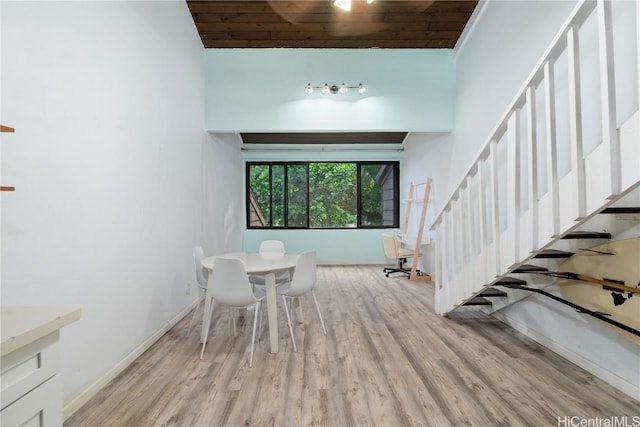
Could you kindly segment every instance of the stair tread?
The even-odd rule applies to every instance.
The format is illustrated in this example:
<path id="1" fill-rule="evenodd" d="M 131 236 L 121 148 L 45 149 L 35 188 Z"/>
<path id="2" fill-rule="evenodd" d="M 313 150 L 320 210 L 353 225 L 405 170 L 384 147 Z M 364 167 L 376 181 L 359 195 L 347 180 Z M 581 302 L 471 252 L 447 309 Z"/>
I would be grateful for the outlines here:
<path id="1" fill-rule="evenodd" d="M 513 273 L 518 273 L 537 272 L 544 272 L 548 271 L 548 269 L 544 267 L 533 265 L 528 264 L 524 264 L 517 267 L 514 271 L 513 269 Z"/>
<path id="2" fill-rule="evenodd" d="M 477 295 L 477 297 L 505 297 L 509 295 L 506 292 L 500 291 L 496 289 L 487 288 Z"/>
<path id="3" fill-rule="evenodd" d="M 552 249 L 545 249 L 534 256 L 534 258 L 566 258 L 570 257 L 576 253 L 564 251 Z"/>
<path id="4" fill-rule="evenodd" d="M 515 278 L 509 277 L 504 277 L 493 283 L 495 285 L 512 284 L 525 285 L 528 283 L 527 282 L 523 280 Z"/>
<path id="5" fill-rule="evenodd" d="M 485 298 L 481 297 L 474 297 L 468 301 L 463 304 L 464 305 L 492 305 L 491 301 Z"/>
<path id="6" fill-rule="evenodd" d="M 561 239 L 589 239 L 587 238 L 596 239 L 611 239 L 612 237 L 611 233 L 603 232 L 581 231 L 575 231 L 567 234 Z"/>
<path id="7" fill-rule="evenodd" d="M 605 214 L 627 214 L 625 213 L 633 214 L 640 213 L 640 207 L 610 207 L 605 209 L 600 212 L 600 213 Z"/>

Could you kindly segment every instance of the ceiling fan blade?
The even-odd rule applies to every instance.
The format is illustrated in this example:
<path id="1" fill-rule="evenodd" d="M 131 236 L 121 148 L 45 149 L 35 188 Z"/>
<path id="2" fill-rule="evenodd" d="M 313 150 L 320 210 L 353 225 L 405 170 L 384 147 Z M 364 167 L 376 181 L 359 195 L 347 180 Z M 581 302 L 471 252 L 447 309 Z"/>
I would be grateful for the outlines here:
<path id="1" fill-rule="evenodd" d="M 273 10 L 276 13 L 283 19 L 288 22 L 294 24 L 308 22 L 310 13 L 311 14 L 320 12 L 319 7 L 327 8 L 327 2 L 320 0 L 292 1 L 274 0 L 265 0 Z M 329 5 L 333 6 L 330 2 Z"/>
<path id="2" fill-rule="evenodd" d="M 435 0 L 411 0 L 407 1 L 391 0 L 376 0 L 370 3 L 365 0 L 352 0 L 351 11 L 345 11 L 335 6 L 331 0 L 304 0 L 300 1 L 276 0 L 265 0 L 276 14 L 289 23 L 296 25 L 303 32 L 307 26 L 309 32 L 317 32 L 319 27 L 335 38 L 364 36 L 388 30 L 389 26 L 394 21 L 387 21 L 388 15 L 400 13 L 420 13 L 428 10 Z"/>

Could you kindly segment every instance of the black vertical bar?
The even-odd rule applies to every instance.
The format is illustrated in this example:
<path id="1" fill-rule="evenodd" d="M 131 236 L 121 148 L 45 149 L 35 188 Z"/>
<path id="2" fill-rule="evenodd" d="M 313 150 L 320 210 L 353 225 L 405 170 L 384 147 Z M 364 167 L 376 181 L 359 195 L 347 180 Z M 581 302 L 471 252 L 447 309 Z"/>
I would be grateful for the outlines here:
<path id="1" fill-rule="evenodd" d="M 273 164 L 269 163 L 269 192 L 270 190 L 269 199 L 269 203 L 270 207 L 269 212 L 269 228 L 273 228 L 273 188 L 272 169 L 272 165 Z"/>
<path id="2" fill-rule="evenodd" d="M 288 228 L 289 227 L 288 208 L 288 164 L 283 164 L 284 174 L 283 182 L 284 182 L 283 196 L 284 200 L 283 199 L 284 207 L 283 209 L 284 213 L 284 228 Z"/>
<path id="3" fill-rule="evenodd" d="M 310 175 L 309 168 L 310 164 L 311 163 L 307 162 L 305 163 L 306 167 L 306 228 L 311 228 L 310 225 Z"/>
<path id="4" fill-rule="evenodd" d="M 246 228 L 249 229 L 250 227 L 250 183 L 251 185 L 250 178 L 250 163 L 247 162 L 245 165 L 245 196 Z"/>
<path id="5" fill-rule="evenodd" d="M 397 161 L 392 163 L 393 168 L 394 182 L 394 198 L 393 202 L 394 208 L 394 215 L 393 224 L 394 228 L 400 227 L 400 220 L 399 222 L 400 215 L 400 202 L 399 198 L 400 194 L 399 195 L 400 187 L 400 171 L 399 162 Z M 424 200 L 423 203 L 427 203 Z"/>
<path id="6" fill-rule="evenodd" d="M 357 171 L 356 180 L 356 187 L 357 209 L 356 215 L 357 219 L 357 229 L 361 228 L 362 224 L 362 220 L 361 216 L 362 212 L 361 187 L 361 170 L 362 162 L 355 162 Z"/>

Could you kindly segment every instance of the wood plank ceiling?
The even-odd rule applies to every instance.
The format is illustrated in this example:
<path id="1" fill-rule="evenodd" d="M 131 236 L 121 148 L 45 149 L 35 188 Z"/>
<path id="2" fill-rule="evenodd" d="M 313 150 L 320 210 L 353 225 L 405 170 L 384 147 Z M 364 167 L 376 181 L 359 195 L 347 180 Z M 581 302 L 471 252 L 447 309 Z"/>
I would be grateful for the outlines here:
<path id="1" fill-rule="evenodd" d="M 332 132 L 330 133 L 241 133 L 240 136 L 244 144 L 302 144 L 306 145 L 313 144 L 396 144 L 401 145 L 406 137 L 407 132 Z"/>
<path id="2" fill-rule="evenodd" d="M 371 3 L 364 0 L 353 0 L 350 12 L 342 11 L 329 0 L 264 0 L 260 1 L 188 0 L 187 3 L 205 48 L 450 48 L 454 47 L 477 4 L 478 0 L 411 0 L 407 1 L 393 0 L 377 0 Z"/>

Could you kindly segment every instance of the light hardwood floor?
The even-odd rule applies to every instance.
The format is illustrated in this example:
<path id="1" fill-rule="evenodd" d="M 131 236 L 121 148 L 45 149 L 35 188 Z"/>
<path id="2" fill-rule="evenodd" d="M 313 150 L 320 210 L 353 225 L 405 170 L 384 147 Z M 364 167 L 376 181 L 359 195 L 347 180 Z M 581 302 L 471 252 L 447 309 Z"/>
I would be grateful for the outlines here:
<path id="1" fill-rule="evenodd" d="M 327 327 L 327 337 L 323 333 L 310 297 L 304 301 L 304 323 L 295 324 L 298 353 L 293 352 L 285 319 L 280 306 L 280 353 L 273 355 L 268 352 L 268 335 L 265 329 L 256 350 L 252 369 L 247 364 L 252 322 L 242 323 L 235 338 L 227 336 L 226 309 L 215 310 L 209 343 L 203 360 L 199 359 L 199 326 L 186 338 L 189 315 L 65 422 L 65 426 L 304 426 L 558 426 L 558 417 L 605 418 L 617 416 L 640 416 L 640 403 L 615 389 L 497 320 L 468 309 L 444 318 L 433 313 L 433 285 L 400 278 L 385 278 L 379 266 L 320 266 L 318 270 L 317 296 Z"/>

